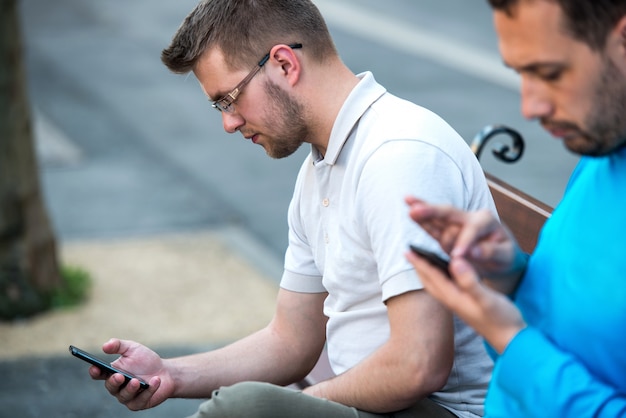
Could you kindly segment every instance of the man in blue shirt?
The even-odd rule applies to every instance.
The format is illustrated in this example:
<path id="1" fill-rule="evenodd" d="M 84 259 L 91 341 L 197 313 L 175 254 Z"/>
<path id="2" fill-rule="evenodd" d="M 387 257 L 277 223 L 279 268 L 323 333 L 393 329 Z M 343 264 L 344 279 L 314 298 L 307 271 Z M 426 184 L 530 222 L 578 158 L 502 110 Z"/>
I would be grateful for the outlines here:
<path id="1" fill-rule="evenodd" d="M 565 146 L 582 157 L 568 184 L 564 197 L 542 230 L 536 250 L 529 258 L 522 252 L 512 236 L 491 214 L 484 212 L 467 213 L 448 207 L 430 205 L 412 197 L 407 198 L 411 217 L 429 232 L 450 255 L 453 280 L 447 279 L 419 256 L 407 254 L 429 292 L 483 335 L 497 359 L 485 406 L 488 417 L 626 417 L 626 254 L 626 95 L 626 0 L 489 0 L 494 10 L 494 22 L 504 63 L 521 74 L 522 111 L 525 117 L 538 120 L 547 131 L 564 142 Z"/>

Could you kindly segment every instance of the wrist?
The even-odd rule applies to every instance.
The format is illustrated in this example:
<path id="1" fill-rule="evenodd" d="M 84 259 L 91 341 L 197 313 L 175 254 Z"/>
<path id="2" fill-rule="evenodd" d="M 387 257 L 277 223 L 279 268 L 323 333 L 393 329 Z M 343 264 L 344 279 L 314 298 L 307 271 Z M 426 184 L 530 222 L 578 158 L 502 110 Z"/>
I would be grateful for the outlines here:
<path id="1" fill-rule="evenodd" d="M 160 375 L 163 379 L 168 379 L 171 384 L 171 393 L 170 397 L 175 398 L 184 398 L 188 397 L 185 392 L 185 388 L 183 375 L 181 367 L 177 363 L 176 357 L 171 359 L 162 359 L 162 367 Z"/>
<path id="2" fill-rule="evenodd" d="M 492 274 L 487 277 L 489 287 L 501 293 L 510 295 L 514 293 L 526 271 L 530 255 L 518 248 L 514 256 L 513 261 L 511 264 L 511 268 L 504 272 L 497 274 Z"/>
<path id="3" fill-rule="evenodd" d="M 504 329 L 497 329 L 492 338 L 486 338 L 491 346 L 497 353 L 501 355 L 506 349 L 513 339 L 525 328 L 525 324 L 521 323 L 514 326 L 507 327 Z"/>

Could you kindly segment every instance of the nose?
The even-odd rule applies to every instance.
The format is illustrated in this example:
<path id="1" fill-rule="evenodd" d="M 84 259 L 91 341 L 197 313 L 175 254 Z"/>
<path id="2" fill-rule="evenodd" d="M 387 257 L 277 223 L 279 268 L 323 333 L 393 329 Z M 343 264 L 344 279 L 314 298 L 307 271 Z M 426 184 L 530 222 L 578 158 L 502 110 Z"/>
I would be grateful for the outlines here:
<path id="1" fill-rule="evenodd" d="M 228 133 L 235 133 L 245 122 L 243 118 L 236 112 L 229 113 L 225 112 L 221 112 L 224 130 Z"/>
<path id="2" fill-rule="evenodd" d="M 524 117 L 529 120 L 542 118 L 550 115 L 553 111 L 553 107 L 546 87 L 542 85 L 541 81 L 532 78 L 527 76 L 522 76 L 521 81 L 521 112 Z"/>

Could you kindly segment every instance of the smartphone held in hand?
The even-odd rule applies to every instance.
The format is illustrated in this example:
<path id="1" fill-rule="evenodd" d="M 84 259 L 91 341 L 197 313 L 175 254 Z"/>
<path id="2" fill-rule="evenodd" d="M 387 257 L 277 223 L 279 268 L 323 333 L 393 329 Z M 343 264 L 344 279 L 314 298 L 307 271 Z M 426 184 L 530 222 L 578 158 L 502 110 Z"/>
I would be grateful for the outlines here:
<path id="1" fill-rule="evenodd" d="M 134 378 L 139 380 L 141 389 L 146 389 L 150 386 L 146 382 L 134 375 L 128 372 L 119 369 L 112 366 L 107 362 L 91 354 L 72 345 L 70 345 L 69 348 L 70 353 L 76 357 L 81 359 L 99 368 L 101 371 L 110 375 L 118 373 L 123 375 L 125 377 L 125 381 L 124 385 Z"/>

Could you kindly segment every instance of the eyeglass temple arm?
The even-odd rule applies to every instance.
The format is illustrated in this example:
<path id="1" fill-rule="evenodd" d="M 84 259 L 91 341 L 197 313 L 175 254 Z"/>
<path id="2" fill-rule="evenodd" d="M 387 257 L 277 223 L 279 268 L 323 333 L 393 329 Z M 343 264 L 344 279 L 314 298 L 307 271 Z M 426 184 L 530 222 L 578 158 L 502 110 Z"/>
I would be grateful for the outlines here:
<path id="1" fill-rule="evenodd" d="M 258 66 L 259 68 L 266 64 L 270 57 L 270 53 L 268 53 L 258 62 Z M 291 44 L 287 45 L 289 48 L 294 49 L 299 49 L 303 47 L 304 46 L 300 43 L 293 43 L 295 44 Z"/>
<path id="2" fill-rule="evenodd" d="M 270 53 L 268 53 L 260 60 L 256 68 L 235 87 L 228 95 L 234 101 L 237 97 L 239 95 L 241 86 L 245 85 L 259 72 L 262 67 L 266 64 L 270 57 Z M 296 43 L 288 45 L 291 49 L 295 49 L 302 48 L 303 45 L 300 43 Z"/>

